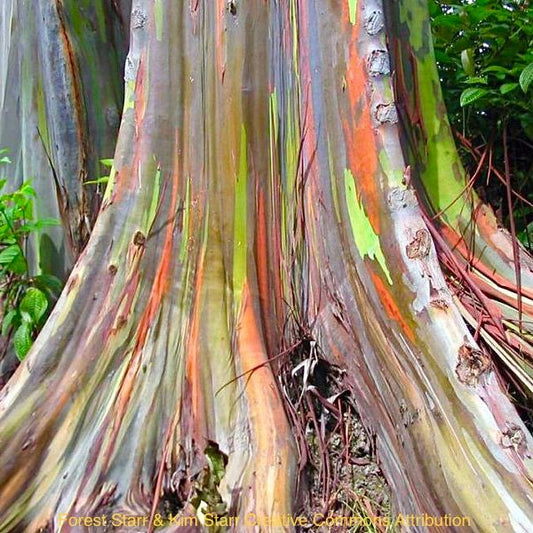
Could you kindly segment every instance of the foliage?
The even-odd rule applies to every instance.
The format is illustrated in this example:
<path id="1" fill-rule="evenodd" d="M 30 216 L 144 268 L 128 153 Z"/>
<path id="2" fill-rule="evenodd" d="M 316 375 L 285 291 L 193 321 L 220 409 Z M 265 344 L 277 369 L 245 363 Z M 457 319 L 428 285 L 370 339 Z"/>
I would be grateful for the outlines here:
<path id="1" fill-rule="evenodd" d="M 485 183 L 477 182 L 478 192 L 499 211 L 504 222 L 509 215 L 509 208 L 502 200 L 505 196 L 504 184 L 494 179 L 492 170 L 499 170 L 503 176 L 504 162 L 504 128 L 508 133 L 508 148 L 513 188 L 529 201 L 533 201 L 531 153 L 533 146 L 533 115 L 531 111 L 533 103 L 533 9 L 528 0 L 454 0 L 450 1 L 430 0 L 435 49 L 445 100 L 452 126 L 478 150 L 477 155 L 469 148 L 462 147 L 462 154 L 468 170 L 473 174 L 479 162 L 479 153 L 488 148 L 490 155 L 484 162 L 483 174 L 486 178 Z M 515 217 L 519 235 L 525 243 L 531 244 L 526 229 L 533 220 L 533 208 L 526 203 L 515 202 L 512 209 Z"/>
<path id="2" fill-rule="evenodd" d="M 84 181 L 84 185 L 94 185 L 107 184 L 110 177 L 110 173 L 93 180 Z M 111 174 L 114 161 L 113 159 L 101 159 L 100 164 L 109 170 Z"/>
<path id="3" fill-rule="evenodd" d="M 191 501 L 192 504 L 196 510 L 198 518 L 204 523 L 205 515 L 211 514 L 220 517 L 224 516 L 228 511 L 219 491 L 219 486 L 225 473 L 228 458 L 219 448 L 215 442 L 210 442 L 204 451 L 207 461 L 207 465 L 200 473 L 194 484 L 195 493 Z M 209 528 L 210 531 L 218 531 L 221 529 L 215 525 Z"/>
<path id="4" fill-rule="evenodd" d="M 62 286 L 61 281 L 52 275 L 44 273 L 31 277 L 27 257 L 27 245 L 29 236 L 45 227 L 58 224 L 55 219 L 47 219 L 33 220 L 33 202 L 36 194 L 29 182 L 25 182 L 15 191 L 0 195 L 0 295 L 3 307 L 1 326 L 1 336 L 8 336 L 14 332 L 13 343 L 17 357 L 22 360 L 29 350 L 37 334 L 41 328 Z M 10 163 L 9 157 L 2 155 L 1 163 Z M 0 180 L 0 191 L 6 186 L 6 180 Z M 6 154 L 4 149 L 0 154 Z"/>

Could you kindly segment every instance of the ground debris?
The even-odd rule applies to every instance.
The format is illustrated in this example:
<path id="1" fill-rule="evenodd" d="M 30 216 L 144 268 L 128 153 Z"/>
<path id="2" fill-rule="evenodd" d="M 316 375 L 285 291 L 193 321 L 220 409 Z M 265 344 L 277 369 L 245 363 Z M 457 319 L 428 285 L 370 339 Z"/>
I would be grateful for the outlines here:
<path id="1" fill-rule="evenodd" d="M 280 380 L 291 419 L 297 435 L 302 476 L 300 482 L 299 508 L 294 509 L 297 515 L 307 517 L 309 526 L 296 528 L 299 531 L 333 532 L 382 531 L 394 531 L 388 524 L 392 523 L 390 490 L 377 462 L 374 438 L 365 430 L 348 389 L 344 383 L 344 372 L 322 358 L 316 343 L 302 343 L 280 371 Z M 293 369 L 310 357 L 314 358 L 313 371 L 304 381 L 300 373 L 294 373 Z"/>

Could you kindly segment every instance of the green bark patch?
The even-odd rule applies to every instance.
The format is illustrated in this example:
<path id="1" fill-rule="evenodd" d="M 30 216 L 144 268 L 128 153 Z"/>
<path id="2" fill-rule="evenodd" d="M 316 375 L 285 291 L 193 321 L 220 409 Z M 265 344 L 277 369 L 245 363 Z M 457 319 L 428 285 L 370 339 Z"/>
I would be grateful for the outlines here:
<path id="1" fill-rule="evenodd" d="M 234 242 L 233 271 L 234 293 L 240 296 L 244 282 L 246 274 L 247 242 L 246 219 L 247 221 L 247 175 L 248 171 L 247 148 L 247 137 L 245 128 L 243 124 L 241 130 L 239 160 L 239 166 L 235 189 L 234 226 Z"/>
<path id="2" fill-rule="evenodd" d="M 156 34 L 156 38 L 158 41 L 162 41 L 163 31 L 163 9 L 162 0 L 155 0 L 154 8 L 155 24 Z"/>
<path id="3" fill-rule="evenodd" d="M 353 26 L 354 25 L 356 24 L 357 4 L 357 0 L 348 0 L 349 8 L 349 16 L 350 22 Z"/>
<path id="4" fill-rule="evenodd" d="M 350 169 L 345 169 L 344 173 L 346 200 L 355 244 L 362 257 L 368 256 L 371 260 L 377 260 L 382 269 L 385 274 L 389 284 L 393 284 L 380 243 L 379 237 L 375 232 L 357 196 L 355 186 L 354 177 Z"/>

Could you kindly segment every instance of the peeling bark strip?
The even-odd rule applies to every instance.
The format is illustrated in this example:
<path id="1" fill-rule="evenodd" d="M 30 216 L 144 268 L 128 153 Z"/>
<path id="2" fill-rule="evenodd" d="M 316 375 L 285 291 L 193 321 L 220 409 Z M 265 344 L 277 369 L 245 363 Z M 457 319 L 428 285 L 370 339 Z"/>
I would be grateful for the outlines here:
<path id="1" fill-rule="evenodd" d="M 125 75 L 126 96 L 112 172 L 103 207 L 91 237 L 54 312 L 24 363 L 0 395 L 0 531 L 59 530 L 58 512 L 89 516 L 112 512 L 153 517 L 161 507 L 194 517 L 191 496 L 208 483 L 209 446 L 228 459 L 211 505 L 222 506 L 236 516 L 279 517 L 293 513 L 299 474 L 295 446 L 274 371 L 275 358 L 301 343 L 302 330 L 331 362 L 342 368 L 376 444 L 400 513 L 469 516 L 474 531 L 531 531 L 533 514 L 530 459 L 531 439 L 457 311 L 438 264 L 413 191 L 410 167 L 404 157 L 390 77 L 384 59 L 369 67 L 369 58 L 383 57 L 402 18 L 390 18 L 386 32 L 382 3 L 375 0 L 282 2 L 134 0 L 131 21 L 131 46 Z M 413 14 L 426 16 L 420 5 Z"/>

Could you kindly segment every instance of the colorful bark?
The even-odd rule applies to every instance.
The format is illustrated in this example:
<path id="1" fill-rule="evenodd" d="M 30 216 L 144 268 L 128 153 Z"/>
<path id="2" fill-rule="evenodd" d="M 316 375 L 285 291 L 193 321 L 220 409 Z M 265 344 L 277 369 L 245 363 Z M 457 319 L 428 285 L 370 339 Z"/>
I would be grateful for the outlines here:
<path id="1" fill-rule="evenodd" d="M 127 45 L 127 21 L 124 16 L 132 2 L 111 0 L 52 0 L 24 1 L 5 0 L 0 7 L 3 40 L 0 55 L 0 147 L 7 148 L 14 164 L 2 168 L 2 173 L 16 182 L 31 180 L 38 194 L 37 214 L 41 217 L 55 217 L 63 221 L 63 229 L 47 229 L 33 244 L 33 266 L 61 276 L 66 275 L 85 244 L 98 209 L 100 198 L 95 186 L 84 186 L 83 182 L 101 177 L 103 171 L 98 159 L 112 157 L 120 119 L 123 92 L 122 67 Z"/>
<path id="2" fill-rule="evenodd" d="M 301 74 L 302 87 L 310 87 L 308 100 L 301 105 L 309 132 L 321 132 L 306 136 L 303 155 L 307 176 L 306 204 L 311 283 L 315 290 L 308 309 L 310 323 L 316 323 L 315 335 L 325 353 L 337 354 L 336 363 L 348 368 L 361 412 L 376 432 L 381 459 L 401 509 L 416 513 L 442 514 L 445 510 L 472 516 L 475 526 L 484 531 L 525 527 L 530 523 L 529 488 L 518 473 L 530 469 L 530 456 L 502 455 L 501 438 L 510 422 L 526 431 L 506 399 L 493 373 L 487 372 L 469 386 L 459 381 L 464 369 L 461 354 L 475 349 L 475 342 L 460 319 L 438 265 L 430 237 L 409 182 L 409 170 L 402 156 L 395 106 L 387 61 L 381 59 L 386 52 L 385 25 L 382 6 L 375 1 L 358 2 L 358 15 L 355 26 L 350 20 L 347 3 L 341 16 L 337 3 L 308 4 L 301 12 L 301 48 L 306 51 Z M 378 234 L 384 262 L 370 256 L 361 235 L 353 236 L 353 228 L 368 229 L 366 217 L 372 226 L 365 239 Z M 344 176 L 354 175 L 354 186 L 366 215 L 346 204 L 354 199 L 331 182 Z M 340 225 L 334 215 L 336 202 L 340 207 Z M 356 210 L 359 221 L 353 222 Z"/>
<path id="3" fill-rule="evenodd" d="M 471 298 L 467 291 L 458 290 L 463 315 L 491 346 L 499 358 L 500 368 L 507 369 L 530 399 L 533 395 L 532 380 L 533 374 L 531 334 L 533 330 L 533 260 L 499 223 L 490 208 L 482 203 L 473 189 L 473 178 L 467 177 L 456 148 L 443 101 L 431 40 L 427 2 L 402 2 L 389 8 L 390 27 L 396 76 L 396 91 L 401 102 L 402 140 L 409 164 L 413 167 L 413 184 L 427 209 L 434 217 L 434 224 L 444 239 L 441 245 L 453 250 L 458 266 L 468 272 L 468 280 L 480 289 L 485 298 Z"/>
<path id="4" fill-rule="evenodd" d="M 269 50 L 269 11 L 264 5 L 239 7 L 238 17 L 231 14 L 223 1 L 193 4 L 134 2 L 132 14 L 132 42 L 127 64 L 127 93 L 112 181 L 88 247 L 71 275 L 66 291 L 34 348 L 31 354 L 2 394 L 2 443 L 7 454 L 23 448 L 22 454 L 2 471 L 1 524 L 34 530 L 52 520 L 56 528 L 58 512 L 94 513 L 107 505 L 126 512 L 150 514 L 153 501 L 187 483 L 207 462 L 203 451 L 210 440 L 230 456 L 222 491 L 235 512 L 255 511 L 259 516 L 290 513 L 295 480 L 295 454 L 291 434 L 268 358 L 284 347 L 280 334 L 287 313 L 268 295 L 280 286 L 279 250 L 267 254 L 267 265 L 257 265 L 256 255 L 272 246 L 263 231 L 279 236 L 279 191 L 268 178 L 270 161 L 269 123 L 270 119 Z M 21 410 L 36 413 L 27 426 L 33 437 L 17 433 Z M 36 486 L 28 486 L 23 476 L 39 470 Z M 24 399 L 19 395 L 27 385 L 35 391 Z M 156 478 L 162 494 L 154 494 Z"/>
<path id="5" fill-rule="evenodd" d="M 0 528 L 35 530 L 48 524 L 57 529 L 59 512 L 91 516 L 108 510 L 151 516 L 172 493 L 183 499 L 194 490 L 190 481 L 206 465 L 206 445 L 214 442 L 229 458 L 220 491 L 233 516 L 250 512 L 273 517 L 292 512 L 297 479 L 296 452 L 275 377 L 276 358 L 299 340 L 303 330 L 329 361 L 342 367 L 368 427 L 373 428 L 384 469 L 401 512 L 470 515 L 475 530 L 488 531 L 527 530 L 531 525 L 530 438 L 463 322 L 440 271 L 434 248 L 410 183 L 401 147 L 388 63 L 382 5 L 375 0 L 257 2 L 134 0 L 131 23 L 132 37 L 126 75 L 126 96 L 113 173 L 95 229 L 52 316 L 28 356 L 0 397 Z M 524 435 L 519 446 L 506 446 L 510 426 Z"/>

